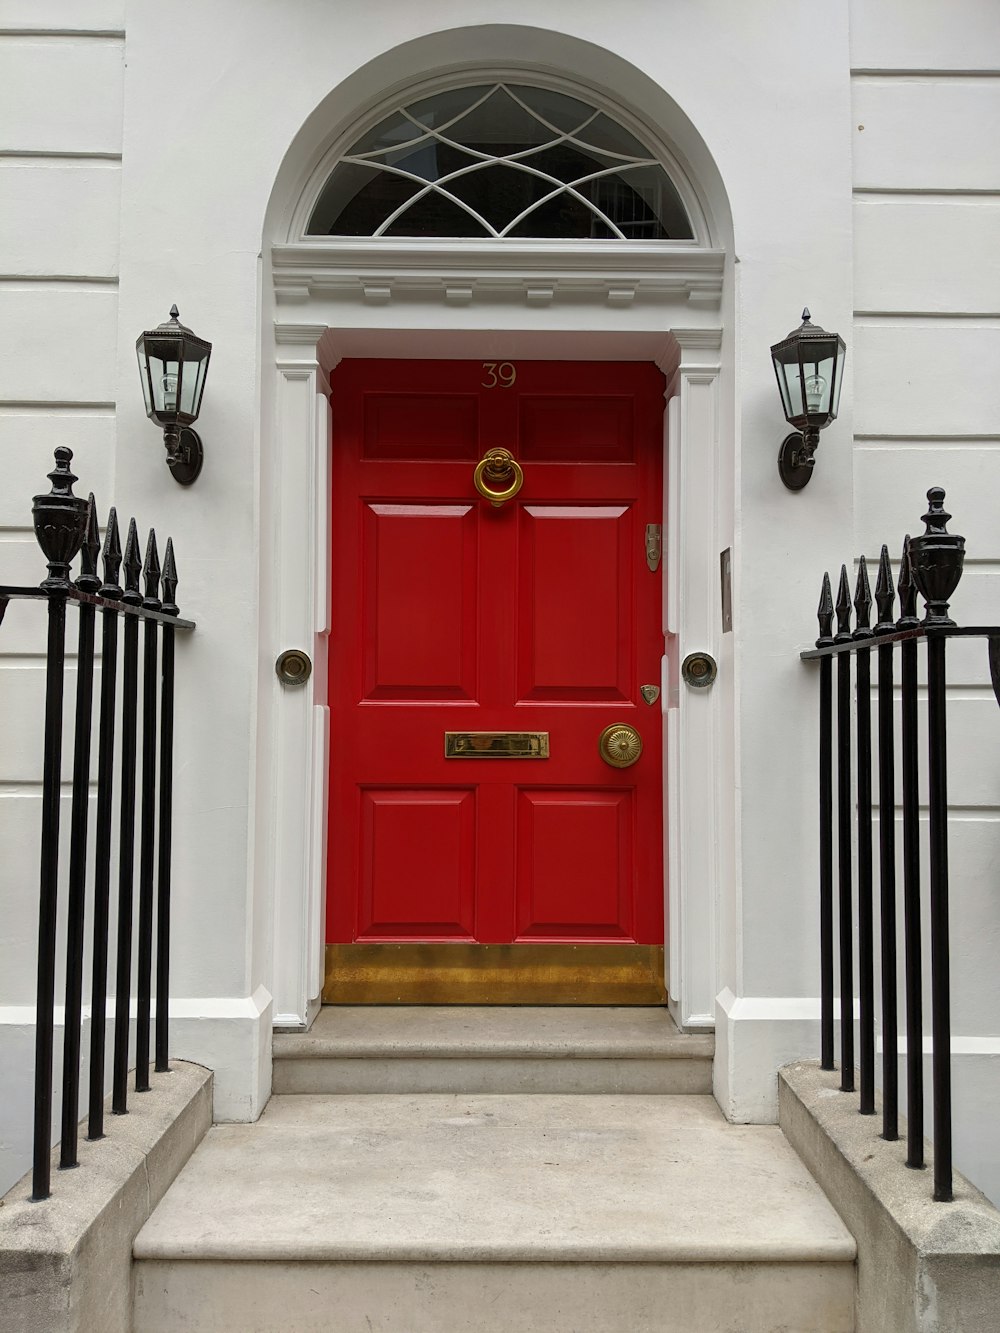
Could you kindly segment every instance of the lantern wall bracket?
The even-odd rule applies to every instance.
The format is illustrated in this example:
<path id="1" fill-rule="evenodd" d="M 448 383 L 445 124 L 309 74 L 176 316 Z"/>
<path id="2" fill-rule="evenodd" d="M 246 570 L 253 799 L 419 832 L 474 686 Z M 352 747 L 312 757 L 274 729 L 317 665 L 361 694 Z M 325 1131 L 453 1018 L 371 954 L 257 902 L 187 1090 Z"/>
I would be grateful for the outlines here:
<path id="1" fill-rule="evenodd" d="M 175 481 L 184 486 L 191 485 L 199 476 L 203 466 L 204 454 L 202 442 L 198 433 L 189 426 L 169 427 L 164 429 L 164 442 L 167 453 L 166 462 Z"/>
<path id="2" fill-rule="evenodd" d="M 815 454 L 819 440 L 819 430 L 808 430 L 804 432 L 792 432 L 787 435 L 780 446 L 778 458 L 778 468 L 780 477 L 785 487 L 795 492 L 801 490 L 811 481 L 815 464 Z"/>

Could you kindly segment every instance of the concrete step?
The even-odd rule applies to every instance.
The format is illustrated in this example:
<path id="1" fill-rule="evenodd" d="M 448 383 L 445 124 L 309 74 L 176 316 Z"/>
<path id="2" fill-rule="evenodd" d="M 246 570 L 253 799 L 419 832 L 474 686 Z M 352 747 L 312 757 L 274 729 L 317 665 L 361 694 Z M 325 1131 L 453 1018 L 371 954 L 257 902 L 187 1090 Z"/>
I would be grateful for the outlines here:
<path id="1" fill-rule="evenodd" d="M 729 1125 L 709 1096 L 467 1095 L 274 1096 L 258 1124 L 214 1126 L 137 1237 L 134 1249 L 135 1330 L 140 1333 L 481 1333 L 775 1333 L 853 1333 L 855 1243 L 777 1127 Z"/>
<path id="2" fill-rule="evenodd" d="M 714 1038 L 708 1034 L 681 1034 L 664 1008 L 582 1007 L 330 1006 L 322 1009 L 309 1033 L 274 1035 L 273 1089 L 277 1093 L 333 1094 L 366 1093 L 707 1093 L 711 1091 Z"/>

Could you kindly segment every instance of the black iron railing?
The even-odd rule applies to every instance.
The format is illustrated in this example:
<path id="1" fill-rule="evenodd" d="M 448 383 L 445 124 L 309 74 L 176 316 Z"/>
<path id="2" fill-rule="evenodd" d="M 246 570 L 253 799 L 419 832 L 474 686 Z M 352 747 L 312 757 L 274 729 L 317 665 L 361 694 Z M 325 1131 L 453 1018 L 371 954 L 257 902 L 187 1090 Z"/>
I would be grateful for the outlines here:
<path id="1" fill-rule="evenodd" d="M 153 986 L 154 908 L 156 921 L 155 1069 L 168 1070 L 168 1046 L 174 664 L 174 633 L 194 629 L 194 623 L 180 618 L 175 598 L 177 579 L 172 541 L 168 540 L 161 572 L 154 531 L 150 531 L 142 563 L 135 520 L 130 521 L 123 560 L 115 508 L 111 509 L 103 546 L 103 581 L 96 571 L 101 545 L 93 494 L 87 502 L 73 494 L 72 451 L 57 447 L 50 494 L 34 497 L 34 530 L 50 574 L 38 587 L 0 586 L 0 624 L 12 600 L 42 599 L 48 608 L 41 832 L 32 1198 L 40 1200 L 50 1196 L 56 948 L 60 875 L 59 834 L 67 606 L 76 607 L 79 628 L 69 856 L 66 901 L 66 960 L 60 1167 L 77 1166 L 92 734 L 96 616 L 101 615 L 101 663 L 95 841 L 88 1139 L 103 1138 L 110 890 L 115 828 L 115 749 L 119 749 L 117 932 L 113 1064 L 113 1112 L 126 1114 L 132 967 L 137 752 L 139 627 L 143 625 L 142 749 L 138 890 L 139 896 L 135 1091 L 149 1091 L 150 1035 Z M 118 710 L 118 622 L 123 622 L 122 683 Z M 79 552 L 80 572 L 72 581 L 71 564 Z M 124 588 L 117 582 L 124 567 Z"/>
<path id="2" fill-rule="evenodd" d="M 921 739 L 918 717 L 918 645 L 926 643 L 927 673 L 926 769 L 928 779 L 930 954 L 934 1170 L 934 1199 L 952 1199 L 952 1143 L 946 691 L 946 646 L 955 637 L 986 637 L 993 688 L 1000 703 L 1000 626 L 961 628 L 946 614 L 964 562 L 964 538 L 948 533 L 943 489 L 931 488 L 925 534 L 905 540 L 895 589 L 887 546 L 882 548 L 875 594 L 878 622 L 871 627 L 872 596 L 864 556 L 860 559 L 853 601 L 856 625 L 851 629 L 852 600 L 846 567 L 842 567 L 835 605 L 828 573 L 824 575 L 818 614 L 820 634 L 815 647 L 800 657 L 820 664 L 820 869 L 821 1067 L 835 1070 L 835 906 L 838 925 L 841 1090 L 855 1092 L 853 840 L 856 836 L 858 1007 L 858 1086 L 861 1114 L 875 1114 L 876 1026 L 875 991 L 871 673 L 871 651 L 877 652 L 876 730 L 883 1113 L 883 1138 L 898 1140 L 898 1028 L 896 934 L 896 744 L 894 715 L 895 653 L 899 649 L 901 706 L 899 752 L 902 801 L 902 886 L 907 1098 L 907 1166 L 924 1167 L 924 1125 L 920 820 L 919 789 Z M 851 659 L 855 662 L 856 709 L 852 728 Z M 918 591 L 926 604 L 923 620 L 915 614 Z M 836 840 L 834 834 L 834 749 L 836 753 Z M 834 728 L 833 665 L 836 661 L 836 726 Z M 857 768 L 852 774 L 852 729 Z M 892 616 L 897 590 L 901 613 Z"/>

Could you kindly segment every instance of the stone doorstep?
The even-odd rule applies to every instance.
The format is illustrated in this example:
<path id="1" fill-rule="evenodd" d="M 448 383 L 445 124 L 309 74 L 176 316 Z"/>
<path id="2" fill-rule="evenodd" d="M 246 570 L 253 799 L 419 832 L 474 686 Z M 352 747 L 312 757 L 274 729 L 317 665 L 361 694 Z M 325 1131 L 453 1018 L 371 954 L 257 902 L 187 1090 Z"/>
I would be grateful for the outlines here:
<path id="1" fill-rule="evenodd" d="M 0 1204 L 0 1333 L 130 1333 L 132 1324 L 131 1251 L 134 1238 L 211 1126 L 213 1074 L 207 1069 L 187 1062 L 171 1061 L 169 1074 L 151 1074 L 151 1092 L 130 1095 L 128 1116 L 112 1116 L 109 1097 L 105 1104 L 106 1138 L 95 1143 L 87 1142 L 85 1121 L 80 1125 L 80 1168 L 64 1171 L 58 1169 L 58 1150 L 53 1150 L 52 1195 L 47 1201 L 32 1203 L 30 1173 L 9 1191 Z"/>
<path id="2" fill-rule="evenodd" d="M 515 1093 L 709 1093 L 715 1040 L 711 1034 L 680 1034 L 665 1008 L 599 1007 L 325 1006 L 308 1033 L 276 1033 L 274 1040 L 274 1091 L 278 1093 L 403 1093 L 416 1092 Z"/>
<path id="3" fill-rule="evenodd" d="M 344 1330 L 544 1330 L 548 1333 L 738 1328 L 754 1333 L 785 1327 L 808 1333 L 852 1333 L 855 1242 L 776 1127 L 729 1125 L 710 1096 L 421 1096 L 275 1096 L 257 1125 L 214 1127 L 135 1241 L 137 1327 L 148 1333 L 183 1327 L 191 1333 L 318 1330 L 336 1309 Z M 522 1303 L 531 1292 L 531 1318 Z"/>
<path id="4" fill-rule="evenodd" d="M 880 1138 L 880 1103 L 875 1117 L 859 1115 L 857 1095 L 839 1092 L 839 1072 L 822 1071 L 816 1063 L 795 1063 L 779 1072 L 779 1124 L 858 1242 L 857 1332 L 864 1333 L 996 1333 L 1000 1328 L 1000 1212 L 962 1175 L 955 1173 L 953 1202 L 941 1203 L 932 1200 L 932 1149 L 927 1145 L 928 1170 L 914 1171 L 905 1167 L 905 1122 L 901 1121 L 901 1140 L 892 1144 Z"/>
<path id="5" fill-rule="evenodd" d="M 338 1264 L 145 1261 L 135 1266 L 136 1333 L 345 1333 L 777 1333 L 854 1333 L 854 1266 L 849 1263 L 760 1264 L 751 1266 L 708 1264 L 439 1264 L 352 1263 Z"/>

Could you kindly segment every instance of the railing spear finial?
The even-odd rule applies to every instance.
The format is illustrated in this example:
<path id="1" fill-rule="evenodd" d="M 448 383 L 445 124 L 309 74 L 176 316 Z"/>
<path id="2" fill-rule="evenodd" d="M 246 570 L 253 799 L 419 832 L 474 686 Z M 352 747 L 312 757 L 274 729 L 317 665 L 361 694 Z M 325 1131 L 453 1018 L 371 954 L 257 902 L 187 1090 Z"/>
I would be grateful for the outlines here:
<path id="1" fill-rule="evenodd" d="M 824 572 L 820 601 L 817 610 L 817 617 L 819 624 L 820 636 L 816 641 L 816 647 L 822 647 L 832 645 L 834 641 L 833 634 L 833 619 L 834 609 L 830 579 L 828 572 Z"/>
<path id="2" fill-rule="evenodd" d="M 872 605 L 872 598 L 865 556 L 860 557 L 854 600 L 854 605 L 856 613 L 856 626 L 853 637 L 857 640 L 872 638 L 872 631 L 870 625 L 870 617 Z"/>
<path id="3" fill-rule="evenodd" d="M 145 584 L 145 595 L 142 601 L 144 609 L 157 611 L 161 610 L 161 603 L 158 595 L 161 571 L 157 548 L 155 530 L 151 528 L 149 532 L 143 568 L 142 572 Z"/>
<path id="4" fill-rule="evenodd" d="M 161 609 L 165 614 L 175 616 L 179 615 L 179 607 L 176 602 L 176 590 L 178 582 L 172 538 L 168 538 L 166 544 L 161 583 L 163 596 Z"/>
<path id="5" fill-rule="evenodd" d="M 882 545 L 875 595 L 875 599 L 878 609 L 878 619 L 875 629 L 875 635 L 883 635 L 895 632 L 896 625 L 892 615 L 895 593 L 887 544 Z"/>
<path id="6" fill-rule="evenodd" d="M 111 600 L 119 600 L 122 595 L 122 589 L 118 583 L 119 573 L 122 562 L 122 554 L 116 508 L 110 509 L 102 557 L 104 581 L 99 590 L 102 597 Z"/>
<path id="7" fill-rule="evenodd" d="M 135 606 L 141 605 L 142 597 L 139 586 L 139 581 L 142 567 L 139 555 L 139 546 L 136 522 L 133 517 L 130 521 L 124 556 L 125 588 L 122 599 L 127 604 Z"/>
<path id="8" fill-rule="evenodd" d="M 846 642 L 852 639 L 850 624 L 852 604 L 846 565 L 842 565 L 836 604 L 837 624 L 837 632 L 834 642 Z"/>
<path id="9" fill-rule="evenodd" d="M 81 547 L 81 571 L 76 581 L 76 585 L 80 590 L 93 593 L 100 589 L 100 579 L 97 573 L 97 561 L 100 551 L 100 538 L 96 514 L 95 498 L 92 491 L 88 498 L 84 541 Z"/>
<path id="10" fill-rule="evenodd" d="M 916 589 L 912 577 L 910 546 L 911 539 L 908 533 L 904 538 L 900 568 L 897 584 L 900 602 L 900 614 L 896 624 L 898 629 L 914 628 L 920 624 L 916 614 Z"/>

